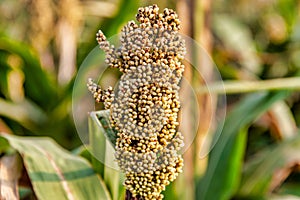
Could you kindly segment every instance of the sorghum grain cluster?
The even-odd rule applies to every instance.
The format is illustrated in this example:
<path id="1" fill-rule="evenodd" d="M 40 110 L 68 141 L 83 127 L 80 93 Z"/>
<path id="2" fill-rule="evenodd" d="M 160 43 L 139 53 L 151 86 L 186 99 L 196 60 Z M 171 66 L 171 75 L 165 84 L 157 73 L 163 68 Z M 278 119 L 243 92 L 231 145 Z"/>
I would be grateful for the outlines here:
<path id="1" fill-rule="evenodd" d="M 97 102 L 104 102 L 105 108 L 110 110 L 110 120 L 112 125 L 118 132 L 115 157 L 121 169 L 126 174 L 125 186 L 133 196 L 139 199 L 162 199 L 161 191 L 172 181 L 176 178 L 182 170 L 183 162 L 182 157 L 178 153 L 183 145 L 183 137 L 178 130 L 178 114 L 180 107 L 178 91 L 181 78 L 185 66 L 181 63 L 185 53 L 185 45 L 183 39 L 177 34 L 180 27 L 180 22 L 176 13 L 170 9 L 166 9 L 161 13 L 156 5 L 144 8 L 140 8 L 136 17 L 138 24 L 131 20 L 123 29 L 120 40 L 122 44 L 117 49 L 107 41 L 104 35 L 100 30 L 97 34 L 97 40 L 100 46 L 106 53 L 106 63 L 111 67 L 119 68 L 123 74 L 115 92 L 110 88 L 103 90 L 90 79 L 88 83 L 88 88 L 93 94 Z"/>

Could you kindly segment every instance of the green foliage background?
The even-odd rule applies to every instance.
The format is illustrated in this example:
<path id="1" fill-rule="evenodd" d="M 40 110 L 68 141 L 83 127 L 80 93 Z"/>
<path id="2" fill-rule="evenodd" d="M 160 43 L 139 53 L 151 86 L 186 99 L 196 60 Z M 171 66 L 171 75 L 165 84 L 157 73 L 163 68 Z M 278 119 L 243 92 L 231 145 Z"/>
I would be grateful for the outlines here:
<path id="1" fill-rule="evenodd" d="M 227 103 L 228 113 L 223 127 L 216 128 L 221 134 L 212 150 L 207 157 L 199 161 L 196 143 L 191 145 L 192 156 L 186 165 L 185 172 L 164 191 L 165 199 L 197 199 L 201 200 L 254 199 L 300 199 L 300 140 L 299 135 L 300 113 L 299 83 L 300 65 L 300 2 L 295 0 L 281 0 L 249 1 L 245 0 L 209 1 L 210 8 L 208 12 L 204 12 L 205 8 L 201 0 L 159 1 L 118 0 L 104 1 L 64 0 L 60 1 L 48 0 L 1 0 L 0 6 L 0 133 L 1 164 L 9 156 L 17 161 L 19 168 L 19 194 L 21 199 L 124 199 L 123 177 L 119 172 L 102 164 L 96 157 L 100 156 L 103 160 L 111 159 L 111 141 L 106 138 L 111 138 L 112 131 L 106 128 L 105 121 L 99 121 L 99 116 L 107 119 L 107 112 L 98 112 L 94 115 L 85 115 L 89 118 L 90 146 L 83 146 L 77 134 L 72 117 L 72 91 L 76 74 L 85 57 L 96 46 L 95 33 L 99 28 L 109 37 L 119 33 L 122 26 L 129 20 L 133 20 L 138 7 L 156 3 L 162 8 L 167 7 L 172 8 L 183 14 L 183 26 L 190 29 L 189 35 L 195 38 L 207 28 L 211 38 L 209 53 L 225 81 L 225 90 L 228 83 L 234 83 L 238 89 L 232 94 L 227 95 Z M 257 92 L 245 95 L 244 81 L 258 81 Z M 120 75 L 114 71 L 106 75 L 102 84 L 106 86 L 115 81 Z M 267 91 L 261 91 L 267 79 L 274 79 L 276 87 Z M 294 78 L 289 92 L 284 86 L 287 78 Z M 209 26 L 198 22 L 207 17 Z M 71 73 L 64 76 L 64 69 Z M 184 4 L 190 5 L 184 11 Z M 203 87 L 197 83 L 195 87 Z"/>

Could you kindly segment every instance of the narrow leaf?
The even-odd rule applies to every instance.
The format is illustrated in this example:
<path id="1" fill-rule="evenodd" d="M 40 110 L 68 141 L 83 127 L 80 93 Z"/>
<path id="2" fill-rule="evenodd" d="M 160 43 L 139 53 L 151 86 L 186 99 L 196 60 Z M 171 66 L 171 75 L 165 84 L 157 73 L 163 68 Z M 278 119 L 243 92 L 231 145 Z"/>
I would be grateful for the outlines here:
<path id="1" fill-rule="evenodd" d="M 298 135 L 297 137 L 290 139 L 279 144 L 267 147 L 256 155 L 250 160 L 246 163 L 242 178 L 241 186 L 238 192 L 239 196 L 256 196 L 268 194 L 271 190 L 280 186 L 279 184 L 274 185 L 274 183 L 279 183 L 283 182 L 286 178 L 286 176 L 282 177 L 285 179 L 277 181 L 281 178 L 277 176 L 279 176 L 283 170 L 288 171 L 290 167 L 300 162 L 300 138 Z"/>
<path id="2" fill-rule="evenodd" d="M 278 189 L 277 193 L 284 195 L 288 195 L 289 194 L 297 196 L 300 198 L 300 192 L 299 187 L 300 189 L 300 184 L 298 183 L 285 183 Z"/>
<path id="3" fill-rule="evenodd" d="M 116 144 L 117 134 L 116 130 L 110 125 L 109 114 L 109 110 L 103 110 L 105 111 L 101 111 L 95 112 L 96 116 L 104 130 L 104 134 L 110 142 L 113 147 L 115 147 Z"/>
<path id="4" fill-rule="evenodd" d="M 196 195 L 198 200 L 206 200 L 215 199 L 224 200 L 228 199 L 236 192 L 240 178 L 241 169 L 241 165 L 243 158 L 243 153 L 246 142 L 245 136 L 245 132 L 241 131 L 251 123 L 255 119 L 264 112 L 269 109 L 274 102 L 284 99 L 290 93 L 286 92 L 280 92 L 274 93 L 253 94 L 245 97 L 245 99 L 236 106 L 227 117 L 224 124 L 224 127 L 218 127 L 217 133 L 221 133 L 219 138 L 215 138 L 217 141 L 209 156 L 209 160 L 207 170 L 204 176 L 197 185 Z"/>
<path id="5" fill-rule="evenodd" d="M 122 183 L 120 174 L 118 166 L 114 158 L 115 149 L 114 149 L 117 137 L 117 132 L 111 127 L 109 119 L 109 110 L 104 110 L 102 111 L 92 112 L 90 115 L 89 126 L 90 144 L 91 150 L 93 157 L 93 165 L 102 176 L 111 194 L 113 200 L 118 200 L 120 195 L 123 191 Z"/>
<path id="6" fill-rule="evenodd" d="M 121 26 L 125 25 L 125 23 L 133 19 L 134 16 L 140 5 L 140 1 L 136 0 L 122 0 L 120 1 L 119 2 L 118 9 L 119 9 L 116 16 L 103 22 L 101 26 L 102 31 L 106 34 L 107 37 L 111 37 L 112 36 L 118 32 Z"/>
<path id="7" fill-rule="evenodd" d="M 12 102 L 10 102 L 1 98 L 0 99 L 0 115 L 11 119 L 21 124 L 26 128 L 27 128 L 32 131 L 37 129 L 37 124 L 43 124 L 46 120 L 47 122 L 47 117 L 45 113 L 36 105 L 32 102 L 26 99 L 25 99 L 21 102 L 16 103 Z"/>
<path id="8" fill-rule="evenodd" d="M 54 106 L 51 102 L 57 95 L 55 87 L 55 83 L 54 79 L 51 79 L 48 73 L 42 69 L 39 61 L 38 56 L 33 53 L 34 51 L 28 46 L 22 43 L 17 42 L 10 39 L 6 37 L 0 37 L 0 50 L 3 50 L 9 53 L 14 54 L 18 56 L 22 59 L 24 65 L 22 70 L 23 70 L 25 77 L 25 81 L 24 85 L 27 97 L 28 96 L 40 105 L 49 108 L 49 105 Z"/>

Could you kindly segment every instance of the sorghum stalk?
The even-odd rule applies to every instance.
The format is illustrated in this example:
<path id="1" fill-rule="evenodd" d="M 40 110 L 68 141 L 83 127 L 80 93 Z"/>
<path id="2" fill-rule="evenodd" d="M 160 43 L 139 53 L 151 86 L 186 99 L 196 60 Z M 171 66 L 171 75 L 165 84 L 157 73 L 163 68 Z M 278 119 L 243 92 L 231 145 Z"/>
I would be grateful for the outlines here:
<path id="1" fill-rule="evenodd" d="M 183 137 L 178 130 L 178 114 L 180 106 L 178 90 L 184 67 L 181 61 L 184 57 L 185 51 L 185 45 L 183 39 L 177 34 L 180 27 L 180 22 L 176 13 L 170 9 L 165 9 L 161 14 L 157 5 L 155 5 L 139 9 L 136 18 L 139 23 L 131 21 L 123 28 L 120 40 L 122 45 L 116 49 L 106 39 L 101 30 L 97 34 L 97 40 L 101 49 L 106 52 L 106 63 L 111 67 L 119 68 L 123 74 L 115 92 L 110 88 L 103 90 L 90 79 L 88 83 L 88 88 L 93 94 L 97 102 L 104 102 L 105 108 L 110 110 L 110 121 L 112 125 L 118 132 L 117 137 L 115 157 L 121 170 L 125 173 L 126 178 L 125 183 L 127 198 L 136 199 L 162 199 L 164 195 L 160 194 L 170 182 L 174 180 L 182 170 L 183 160 L 178 151 L 183 147 Z"/>

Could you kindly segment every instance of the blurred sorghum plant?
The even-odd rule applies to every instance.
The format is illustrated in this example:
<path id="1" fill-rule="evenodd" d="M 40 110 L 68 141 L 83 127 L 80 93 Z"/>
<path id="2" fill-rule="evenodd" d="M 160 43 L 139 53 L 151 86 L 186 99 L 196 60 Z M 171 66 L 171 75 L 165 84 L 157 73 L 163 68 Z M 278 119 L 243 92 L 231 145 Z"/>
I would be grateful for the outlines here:
<path id="1" fill-rule="evenodd" d="M 183 137 L 178 130 L 178 114 L 180 106 L 178 91 L 181 78 L 185 67 L 181 62 L 185 54 L 185 46 L 184 41 L 178 33 L 180 22 L 176 13 L 170 9 L 165 9 L 161 14 L 156 4 L 145 8 L 140 8 L 136 17 L 138 24 L 133 21 L 128 22 L 122 30 L 121 39 L 121 46 L 117 49 L 108 42 L 100 30 L 97 34 L 97 40 L 101 49 L 106 52 L 106 63 L 111 67 L 119 68 L 123 74 L 115 92 L 110 88 L 103 90 L 89 78 L 88 87 L 93 94 L 97 102 L 104 102 L 105 108 L 110 110 L 110 122 L 117 132 L 117 137 L 115 157 L 121 170 L 125 173 L 126 179 L 124 183 L 127 190 L 127 196 L 131 196 L 135 199 L 163 199 L 161 191 L 182 172 L 183 160 L 179 152 L 183 145 Z"/>

